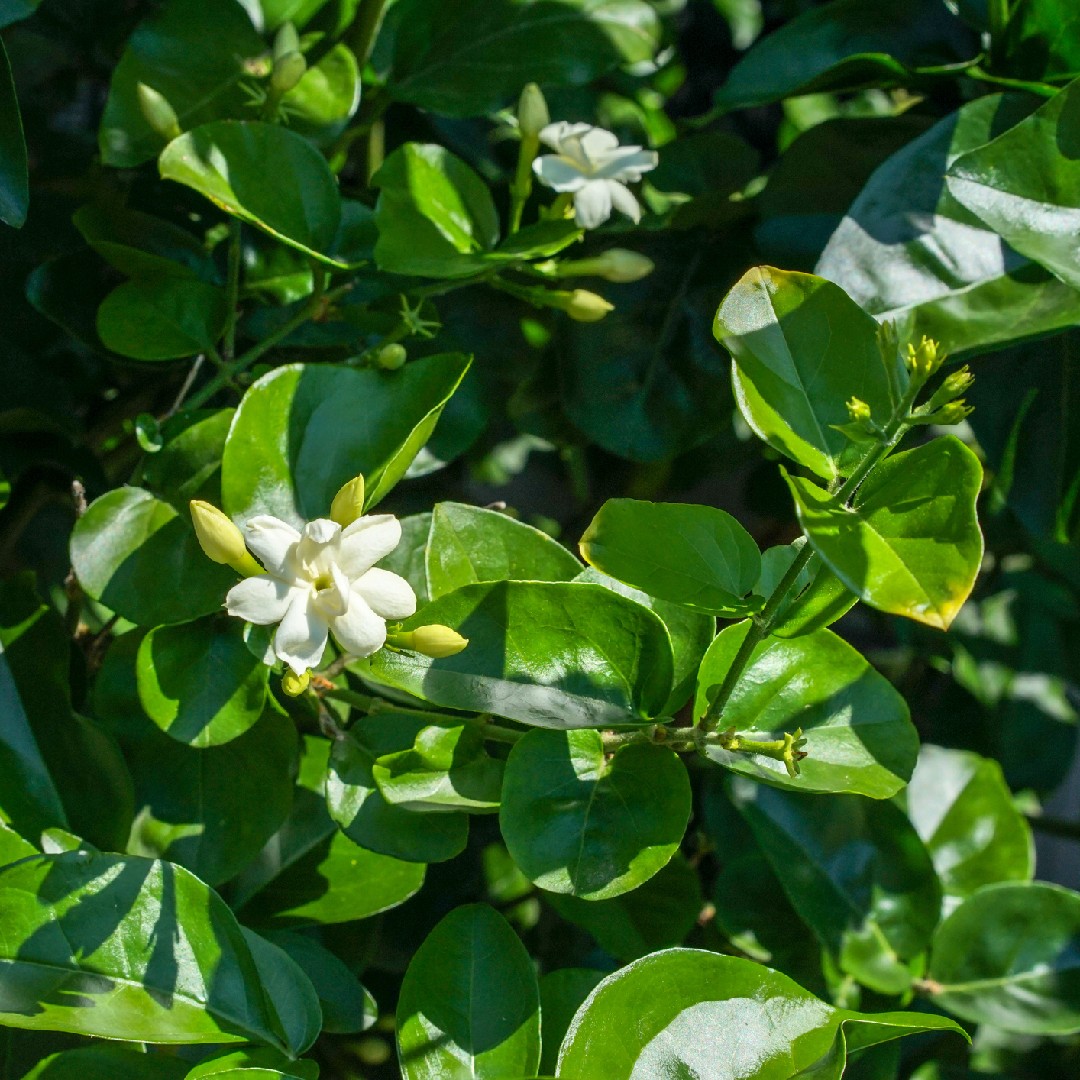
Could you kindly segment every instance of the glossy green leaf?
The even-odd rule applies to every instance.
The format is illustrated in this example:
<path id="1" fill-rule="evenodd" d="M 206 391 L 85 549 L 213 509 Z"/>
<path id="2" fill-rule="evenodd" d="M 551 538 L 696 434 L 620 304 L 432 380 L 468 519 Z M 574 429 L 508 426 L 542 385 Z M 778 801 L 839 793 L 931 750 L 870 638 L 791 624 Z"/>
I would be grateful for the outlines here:
<path id="1" fill-rule="evenodd" d="M 437 503 L 433 510 L 426 557 L 426 571 L 432 599 L 437 598 L 462 586 L 478 582 L 514 580 L 570 581 L 583 570 L 576 558 L 559 543 L 539 530 L 497 511 L 450 502 Z"/>
<path id="2" fill-rule="evenodd" d="M 402 625 L 407 630 L 419 625 L 438 623 L 450 626 L 469 640 L 468 647 L 453 657 L 435 660 L 413 653 L 382 651 L 353 668 L 439 706 L 473 712 L 488 712 L 539 727 L 576 728 L 635 723 L 659 714 L 669 695 L 672 675 L 671 646 L 664 626 L 655 614 L 597 585 L 559 582 L 499 582 L 466 586 L 431 603 Z"/>
<path id="3" fill-rule="evenodd" d="M 760 571 L 760 553 L 752 538 L 732 516 L 714 507 L 675 503 L 667 504 L 615 498 L 603 504 L 579 542 L 582 555 L 591 566 L 651 595 L 708 614 L 731 617 L 746 613 L 754 607 L 743 599 L 756 582 Z"/>
<path id="4" fill-rule="evenodd" d="M 1062 1035 L 1080 1032 L 1080 894 L 1052 884 L 1004 883 L 983 887 L 963 902 L 943 923 L 934 937 L 927 986 L 933 1001 L 965 1019 L 1008 1031 L 1040 1035 Z"/>
<path id="5" fill-rule="evenodd" d="M 1007 24 L 1005 37 L 1010 72 L 1019 78 L 1041 80 L 1080 72 L 1080 26 L 1077 22 L 1078 12 L 1070 0 L 1025 0 L 1013 7 Z"/>
<path id="6" fill-rule="evenodd" d="M 299 133 L 312 138 L 321 145 L 339 135 L 359 105 L 361 93 L 360 72 L 356 57 L 346 44 L 338 43 L 317 62 L 307 69 L 297 85 L 283 96 L 282 105 L 287 114 L 290 127 Z"/>
<path id="7" fill-rule="evenodd" d="M 555 1075 L 559 1049 L 574 1016 L 582 1003 L 605 976 L 605 971 L 590 968 L 561 968 L 544 975 L 540 981 L 540 994 L 542 1025 L 542 1050 L 539 1075 L 546 1077 Z"/>
<path id="8" fill-rule="evenodd" d="M 723 710 L 719 725 L 754 740 L 773 740 L 802 727 L 807 756 L 800 764 L 800 776 L 790 778 L 783 763 L 761 755 L 726 751 L 717 744 L 709 744 L 706 752 L 712 760 L 737 773 L 796 791 L 854 793 L 881 800 L 897 793 L 911 776 L 918 750 L 918 739 L 903 697 L 853 648 L 828 629 L 790 639 L 768 637 L 754 648 L 747 666 Z M 751 626 L 745 621 L 723 630 L 707 651 L 698 676 L 695 716 L 703 716 L 708 706 L 711 690 L 721 684 Z"/>
<path id="9" fill-rule="evenodd" d="M 974 506 L 982 483 L 982 468 L 975 454 L 953 436 L 944 436 L 915 449 L 892 456 L 874 470 L 859 490 L 854 509 L 837 508 L 828 492 L 803 477 L 787 476 L 802 527 L 819 556 L 850 590 L 873 607 L 946 630 L 972 590 L 982 559 L 984 545 Z"/>
<path id="10" fill-rule="evenodd" d="M 871 86 L 886 87 L 908 83 L 913 66 L 943 64 L 969 58 L 977 52 L 977 42 L 966 35 L 942 4 L 929 0 L 879 0 L 870 8 L 860 0 L 836 0 L 807 10 L 753 46 L 732 71 L 715 98 L 721 109 L 729 110 L 761 105 L 790 96 Z"/>
<path id="11" fill-rule="evenodd" d="M 786 599 L 777 610 L 770 627 L 770 633 L 775 636 L 789 638 L 813 632 L 826 627 L 842 617 L 858 600 L 815 553 L 800 573 Z M 754 590 L 755 594 L 767 599 L 778 585 L 806 542 L 804 536 L 789 545 L 771 548 L 762 553 L 762 571 Z"/>
<path id="12" fill-rule="evenodd" d="M 907 814 L 928 849 L 946 894 L 946 914 L 960 900 L 984 885 L 1005 881 L 1030 881 L 1034 871 L 1034 850 L 1030 828 L 1014 804 L 997 762 L 970 752 L 925 745 L 905 794 Z"/>
<path id="13" fill-rule="evenodd" d="M 1040 101 L 1036 97 L 1009 92 L 972 100 L 889 158 L 874 173 L 827 244 L 815 272 L 837 283 L 871 315 L 897 322 L 904 336 L 917 342 L 924 335 L 939 341 L 948 353 L 965 352 L 1063 328 L 1080 319 L 1080 294 L 1010 247 L 951 195 L 942 173 L 959 156 L 980 146 L 1027 117 Z"/>
<path id="14" fill-rule="evenodd" d="M 750 270 L 728 293 L 716 314 L 714 335 L 733 354 L 732 375 L 740 411 L 754 432 L 777 450 L 829 481 L 849 471 L 861 452 L 836 426 L 850 422 L 845 402 L 854 396 L 868 404 L 874 417 L 883 423 L 890 418 L 908 379 L 899 358 L 884 356 L 877 344 L 877 323 L 838 287 L 816 276 L 761 267 Z"/>
<path id="15" fill-rule="evenodd" d="M 691 793 L 684 765 L 671 749 L 647 743 L 625 745 L 611 756 L 605 755 L 601 734 L 595 730 L 563 732 L 531 731 L 514 745 L 507 763 L 500 822 L 503 838 L 516 864 L 540 888 L 592 900 L 604 900 L 633 890 L 654 875 L 670 860 L 682 840 L 690 814 Z"/>
<path id="16" fill-rule="evenodd" d="M 379 755 L 409 748 L 415 736 L 428 722 L 407 712 L 387 711 L 358 721 L 347 736 L 334 743 L 326 783 L 326 797 L 330 815 L 349 838 L 367 849 L 400 859 L 423 863 L 444 861 L 457 855 L 464 849 L 468 835 L 468 818 L 463 814 L 420 814 L 388 802 L 375 782 L 373 767 Z"/>
<path id="17" fill-rule="evenodd" d="M 650 60 L 658 44 L 659 20 L 651 6 L 638 0 L 453 0 L 433 6 L 422 0 L 398 0 L 386 28 L 391 55 L 390 92 L 397 99 L 450 116 L 481 115 L 510 102 L 529 78 L 544 86 L 581 85 L 618 64 Z"/>
<path id="18" fill-rule="evenodd" d="M 302 1052 L 310 1047 L 320 1033 L 322 1021 L 321 1008 L 314 987 L 301 967 L 285 951 L 245 926 L 240 928 L 256 966 L 262 987 L 270 1005 L 280 1020 L 287 1046 L 295 1052 Z"/>
<path id="19" fill-rule="evenodd" d="M 241 520 L 265 512 L 296 524 L 327 514 L 337 489 L 361 472 L 366 478 L 368 507 L 374 506 L 402 477 L 413 458 L 428 439 L 446 403 L 468 369 L 469 360 L 458 354 L 442 354 L 409 363 L 397 373 L 330 365 L 284 365 L 264 376 L 247 391 L 230 429 L 222 462 L 222 495 L 224 511 Z"/>
<path id="20" fill-rule="evenodd" d="M 210 10 L 199 0 L 169 0 L 137 25 L 113 74 L 98 137 L 104 164 L 128 168 L 156 156 L 168 141 L 149 126 L 140 107 L 137 86 L 141 81 L 168 99 L 184 130 L 224 116 L 242 116 L 247 98 L 239 85 L 245 74 L 245 63 L 263 54 L 266 47 L 260 35 L 256 33 L 243 6 L 235 0 L 225 0 Z"/>
<path id="21" fill-rule="evenodd" d="M 451 1075 L 486 1080 L 535 1075 L 540 1056 L 540 1004 L 536 975 L 530 957 L 509 924 L 488 905 L 474 904 L 455 909 L 436 926 L 413 957 L 403 981 L 397 1008 L 397 1032 L 399 1060 L 404 1080 L 443 1080 Z"/>
<path id="22" fill-rule="evenodd" d="M 244 936 L 223 901 L 185 869 L 161 861 L 73 851 L 24 861 L 0 871 L 0 911 L 5 929 L 1 964 L 7 989 L 1 1015 L 9 1026 L 71 1031 L 80 1034 L 142 1042 L 215 1043 L 253 1041 L 291 1050 L 280 1020 L 262 989 L 259 974 Z"/>
<path id="23" fill-rule="evenodd" d="M 499 222 L 493 199 L 485 183 L 469 166 L 438 144 L 407 143 L 389 156 L 371 181 L 380 191 L 375 218 L 380 235 L 374 251 L 379 268 L 387 272 L 446 278 L 467 276 L 485 268 L 484 253 L 494 247 L 499 237 Z"/>
<path id="24" fill-rule="evenodd" d="M 71 541 L 71 557 L 78 579 L 87 594 L 136 624 L 147 626 L 184 622 L 218 611 L 229 588 L 238 580 L 235 571 L 210 561 L 202 551 L 186 515 L 180 516 L 174 508 L 141 488 L 120 487 L 96 499 L 76 524 Z"/>
<path id="25" fill-rule="evenodd" d="M 274 1051 L 261 1048 L 229 1051 L 201 1062 L 184 1075 L 184 1080 L 319 1080 L 319 1067 L 315 1062 L 291 1061 Z"/>
<path id="26" fill-rule="evenodd" d="M 10 864 L 26 857 L 33 856 L 39 853 L 39 849 L 25 839 L 9 825 L 0 819 L 0 867 Z"/>
<path id="27" fill-rule="evenodd" d="M 4 45 L 0 42 L 0 220 L 15 227 L 21 227 L 25 221 L 29 203 L 29 188 L 27 154 L 18 102 L 10 65 Z"/>
<path id="28" fill-rule="evenodd" d="M 380 561 L 379 565 L 405 578 L 413 589 L 419 604 L 427 603 L 431 599 L 427 575 L 427 546 L 432 517 L 432 513 L 418 513 L 399 518 L 402 530 L 401 540 L 393 552 Z"/>
<path id="29" fill-rule="evenodd" d="M 345 266 L 326 255 L 335 240 L 341 218 L 341 201 L 335 180 L 322 156 L 303 137 L 280 126 L 256 121 L 222 121 L 202 125 L 173 140 L 158 159 L 161 176 L 192 188 L 230 214 L 269 233 L 282 242 L 333 266 Z"/>
<path id="30" fill-rule="evenodd" d="M 100 1044 L 74 1048 L 50 1055 L 24 1076 L 21 1080 L 186 1080 L 188 1073 L 188 1063 L 165 1053 L 147 1053 L 115 1045 Z"/>
<path id="31" fill-rule="evenodd" d="M 866 800 L 856 796 L 808 797 L 737 780 L 731 788 L 734 799 L 800 917 L 838 958 L 842 968 L 867 985 L 884 993 L 901 993 L 912 979 L 904 961 L 913 959 L 926 949 L 939 917 L 941 889 L 928 852 L 904 814 L 890 802 Z"/>
<path id="32" fill-rule="evenodd" d="M 220 502 L 220 470 L 225 441 L 235 410 L 228 408 L 216 410 L 198 410 L 171 418 L 162 425 L 163 447 L 145 460 L 141 481 L 157 496 L 169 502 L 182 514 L 189 513 L 189 500 L 199 497 L 217 506 Z"/>
<path id="33" fill-rule="evenodd" d="M 945 180 L 953 196 L 1016 250 L 1051 271 L 1072 288 L 1080 288 L 1080 261 L 1069 238 L 1080 221 L 1080 169 L 1075 142 L 1080 103 L 1080 81 L 1074 81 L 1037 111 L 989 143 L 966 153 L 951 163 Z"/>
<path id="34" fill-rule="evenodd" d="M 920 1031 L 962 1031 L 946 1018 L 913 1012 L 866 1014 L 830 1007 L 784 975 L 745 959 L 692 949 L 672 949 L 648 955 L 607 977 L 589 996 L 573 1019 L 559 1054 L 557 1075 L 570 1080 L 587 1077 L 623 1080 L 640 1077 L 714 1076 L 721 1052 L 725 1080 L 786 1080 L 811 1068 L 831 1051 L 842 1024 L 848 1034 L 847 1045 L 852 1050 Z"/>

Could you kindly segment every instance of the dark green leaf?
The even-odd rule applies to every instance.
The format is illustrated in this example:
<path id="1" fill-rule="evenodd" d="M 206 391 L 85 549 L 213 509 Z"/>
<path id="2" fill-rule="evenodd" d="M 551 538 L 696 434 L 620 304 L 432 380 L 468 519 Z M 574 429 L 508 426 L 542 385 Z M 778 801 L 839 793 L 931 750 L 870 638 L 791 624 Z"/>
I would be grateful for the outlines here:
<path id="1" fill-rule="evenodd" d="M 982 484 L 982 467 L 974 453 L 953 436 L 945 436 L 915 449 L 895 455 L 875 469 L 859 489 L 854 510 L 837 508 L 831 494 L 803 477 L 785 476 L 795 499 L 800 522 L 817 553 L 846 587 L 871 606 L 946 630 L 972 590 L 983 556 L 983 541 L 974 506 Z"/>
<path id="2" fill-rule="evenodd" d="M 1069 0 L 1023 0 L 1011 9 L 1005 36 L 1010 74 L 1021 79 L 1048 80 L 1053 77 L 1080 73 L 1080 26 L 1077 9 Z"/>
<path id="3" fill-rule="evenodd" d="M 400 1064 L 404 1080 L 432 1080 L 436 1077 L 463 1076 L 484 1080 L 535 1075 L 540 1060 L 540 1003 L 536 976 L 531 959 L 509 924 L 493 909 L 480 903 L 457 908 L 437 925 L 414 956 L 403 980 L 397 1011 L 397 1033 Z"/>
<path id="4" fill-rule="evenodd" d="M 319 1070 L 317 1063 L 290 1060 L 275 1051 L 263 1048 L 231 1051 L 211 1058 L 202 1062 L 185 1075 L 184 1080 L 264 1080 L 318 1080 Z"/>
<path id="5" fill-rule="evenodd" d="M 307 69 L 297 85 L 282 98 L 282 106 L 286 113 L 290 127 L 298 133 L 312 138 L 320 145 L 330 142 L 342 132 L 359 105 L 361 93 L 359 65 L 353 52 L 344 44 L 338 43 L 316 63 Z"/>
<path id="6" fill-rule="evenodd" d="M 29 189 L 27 155 L 19 107 L 10 65 L 5 48 L 0 41 L 0 220 L 15 227 L 21 227 L 25 221 L 29 202 Z"/>
<path id="7" fill-rule="evenodd" d="M 590 968 L 563 968 L 546 973 L 540 980 L 540 994 L 542 1025 L 542 1052 L 539 1070 L 541 1076 L 555 1076 L 559 1049 L 574 1016 L 582 1003 L 605 976 L 606 972 Z"/>
<path id="8" fill-rule="evenodd" d="M 380 561 L 379 566 L 389 570 L 405 578 L 413 589 L 419 604 L 427 603 L 430 599 L 426 562 L 428 540 L 432 517 L 431 513 L 418 513 L 401 518 L 402 537 L 394 551 Z"/>
<path id="9" fill-rule="evenodd" d="M 467 648 L 453 657 L 435 660 L 416 654 L 381 651 L 353 668 L 442 707 L 495 714 L 540 727 L 567 728 L 630 724 L 658 715 L 670 693 L 672 673 L 671 649 L 665 628 L 656 615 L 598 585 L 557 582 L 500 582 L 466 586 L 428 605 L 403 624 L 406 630 L 429 623 L 446 624 L 470 640 Z"/>
<path id="10" fill-rule="evenodd" d="M 151 1054 L 114 1045 L 101 1044 L 75 1048 L 50 1055 L 24 1076 L 22 1080 L 187 1080 L 189 1063 L 167 1054 Z"/>
<path id="11" fill-rule="evenodd" d="M 235 410 L 228 408 L 215 411 L 196 411 L 171 418 L 162 425 L 161 434 L 165 442 L 160 450 L 146 460 L 142 475 L 143 483 L 157 496 L 169 502 L 183 515 L 189 512 L 189 500 L 198 497 L 217 506 L 220 502 L 220 467 L 225 441 Z"/>
<path id="12" fill-rule="evenodd" d="M 629 892 L 653 876 L 671 859 L 683 837 L 690 814 L 691 793 L 685 768 L 675 753 L 667 748 L 645 743 L 625 745 L 610 756 L 605 755 L 601 734 L 593 730 L 563 732 L 539 731 L 529 732 L 514 746 L 507 763 L 500 823 L 506 845 L 516 864 L 542 889 L 598 901 Z"/>
<path id="13" fill-rule="evenodd" d="M 248 928 L 240 927 L 256 966 L 262 987 L 270 1005 L 280 1019 L 287 1046 L 297 1052 L 307 1050 L 319 1035 L 322 1022 L 321 1008 L 314 987 L 300 966 L 282 949 Z"/>
<path id="14" fill-rule="evenodd" d="M 788 638 L 810 633 L 826 627 L 841 617 L 856 603 L 857 599 L 815 553 L 799 575 L 787 598 L 777 610 L 770 628 L 770 633 L 775 636 Z M 762 571 L 754 590 L 757 595 L 767 599 L 780 582 L 806 542 L 805 538 L 800 538 L 790 545 L 771 548 L 762 553 Z"/>
<path id="15" fill-rule="evenodd" d="M 367 481 L 367 507 L 373 506 L 400 480 L 412 459 L 428 439 L 445 404 L 468 369 L 469 360 L 457 354 L 441 354 L 407 364 L 397 373 L 330 365 L 289 365 L 277 368 L 252 385 L 241 402 L 227 440 L 222 463 L 222 495 L 224 511 L 241 519 L 267 512 L 295 524 L 327 515 L 334 495 L 343 484 L 361 472 Z"/>

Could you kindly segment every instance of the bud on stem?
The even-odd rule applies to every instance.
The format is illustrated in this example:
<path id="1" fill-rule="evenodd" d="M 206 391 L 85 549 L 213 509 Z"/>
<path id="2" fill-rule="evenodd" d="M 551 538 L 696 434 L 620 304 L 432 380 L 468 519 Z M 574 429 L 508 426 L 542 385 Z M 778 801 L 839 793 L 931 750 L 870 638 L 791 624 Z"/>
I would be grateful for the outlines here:
<path id="1" fill-rule="evenodd" d="M 209 559 L 217 563 L 229 566 L 244 576 L 261 575 L 265 571 L 248 551 L 241 532 L 228 516 L 211 504 L 201 500 L 191 500 L 189 504 L 192 521 L 200 546 Z"/>
<path id="2" fill-rule="evenodd" d="M 138 100 L 141 112 L 148 125 L 163 139 L 171 141 L 182 134 L 177 114 L 167 99 L 159 92 L 145 83 L 139 82 L 136 87 Z"/>
<path id="3" fill-rule="evenodd" d="M 310 670 L 298 675 L 290 669 L 282 675 L 281 684 L 282 692 L 290 697 L 298 697 L 307 690 L 311 677 Z"/>
<path id="4" fill-rule="evenodd" d="M 432 624 L 419 627 L 414 630 L 388 634 L 387 644 L 399 648 L 417 652 L 435 659 L 450 657 L 462 651 L 468 644 L 468 640 L 449 627 L 439 624 Z"/>
<path id="5" fill-rule="evenodd" d="M 557 264 L 555 272 L 557 276 L 594 276 L 616 283 L 629 283 L 637 281 L 651 274 L 655 267 L 651 259 L 639 253 L 621 248 L 612 248 L 595 257 L 577 260 L 565 261 Z"/>
<path id="6" fill-rule="evenodd" d="M 362 516 L 363 512 L 365 496 L 365 481 L 361 473 L 340 488 L 333 499 L 330 510 L 330 518 L 344 529 Z"/>

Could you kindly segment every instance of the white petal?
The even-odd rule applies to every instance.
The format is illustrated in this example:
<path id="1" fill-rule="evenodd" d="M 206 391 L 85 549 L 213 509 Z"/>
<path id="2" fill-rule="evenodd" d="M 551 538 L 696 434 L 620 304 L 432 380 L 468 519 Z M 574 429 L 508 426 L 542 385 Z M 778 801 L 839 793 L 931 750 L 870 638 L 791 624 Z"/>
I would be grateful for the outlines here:
<path id="1" fill-rule="evenodd" d="M 297 570 L 310 581 L 329 575 L 336 553 L 336 542 L 341 532 L 341 528 L 338 524 L 327 519 L 315 519 L 305 525 L 301 539 L 295 550 L 295 558 Z"/>
<path id="2" fill-rule="evenodd" d="M 398 575 L 380 568 L 372 568 L 353 583 L 353 592 L 359 594 L 375 613 L 385 619 L 404 619 L 415 613 L 417 604 L 415 595 L 412 588 L 406 580 Z"/>
<path id="3" fill-rule="evenodd" d="M 582 148 L 588 160 L 593 163 L 597 162 L 618 148 L 618 138 L 611 132 L 601 128 L 595 127 L 578 137 Z"/>
<path id="4" fill-rule="evenodd" d="M 574 195 L 575 220 L 579 226 L 586 229 L 595 228 L 605 222 L 610 216 L 612 208 L 612 200 L 607 181 L 590 181 Z"/>
<path id="5" fill-rule="evenodd" d="M 640 206 L 632 193 L 623 184 L 609 179 L 606 183 L 614 207 L 637 223 L 641 216 Z"/>
<path id="6" fill-rule="evenodd" d="M 329 569 L 330 585 L 317 591 L 312 600 L 315 609 L 323 618 L 328 619 L 344 614 L 348 607 L 350 600 L 350 581 L 340 567 L 335 564 L 331 564 Z"/>
<path id="7" fill-rule="evenodd" d="M 345 529 L 338 541 L 336 557 L 337 562 L 350 581 L 354 581 L 398 546 L 401 538 L 401 525 L 393 515 L 372 515 L 359 518 Z"/>
<path id="8" fill-rule="evenodd" d="M 298 675 L 318 665 L 322 657 L 328 639 L 328 623 L 314 609 L 310 602 L 312 596 L 306 591 L 296 590 L 288 609 L 277 630 L 274 641 L 275 654 Z"/>
<path id="9" fill-rule="evenodd" d="M 268 571 L 281 577 L 287 576 L 287 563 L 291 548 L 300 540 L 300 534 L 289 524 L 275 517 L 268 515 L 259 515 L 249 520 L 244 527 L 246 541 L 249 548 Z"/>
<path id="10" fill-rule="evenodd" d="M 589 181 L 578 165 L 564 157 L 553 155 L 544 155 L 534 159 L 533 168 L 536 177 L 546 186 L 557 191 L 576 191 Z"/>
<path id="11" fill-rule="evenodd" d="M 341 531 L 340 525 L 329 519 L 314 519 L 306 524 L 303 531 L 303 537 L 317 544 L 322 545 L 329 543 L 337 537 Z"/>
<path id="12" fill-rule="evenodd" d="M 361 657 L 370 655 L 382 647 L 386 638 L 386 622 L 374 613 L 363 598 L 354 589 L 347 613 L 332 620 L 331 625 L 334 636 L 341 648 L 348 654 Z"/>
<path id="13" fill-rule="evenodd" d="M 622 147 L 596 164 L 596 175 L 606 178 L 634 182 L 640 179 L 642 174 L 656 167 L 658 163 L 658 154 L 654 151 L 645 150 L 636 147 Z"/>
<path id="14" fill-rule="evenodd" d="M 569 123 L 565 121 L 560 121 L 546 125 L 539 133 L 538 137 L 540 141 L 557 151 L 561 149 L 562 143 L 569 137 L 579 137 L 588 133 L 592 126 L 586 123 Z"/>
<path id="15" fill-rule="evenodd" d="M 281 621 L 289 607 L 293 590 L 289 583 L 269 575 L 261 575 L 247 578 L 235 585 L 228 593 L 225 601 L 228 614 L 239 617 L 256 625 L 269 625 Z"/>

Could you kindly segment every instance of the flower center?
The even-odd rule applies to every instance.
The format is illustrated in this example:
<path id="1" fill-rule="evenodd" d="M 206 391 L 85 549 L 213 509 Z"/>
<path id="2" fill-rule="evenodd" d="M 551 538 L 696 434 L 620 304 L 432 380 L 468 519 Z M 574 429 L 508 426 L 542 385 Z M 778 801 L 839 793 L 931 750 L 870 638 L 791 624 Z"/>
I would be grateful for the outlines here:
<path id="1" fill-rule="evenodd" d="M 332 588 L 334 584 L 332 577 L 329 573 L 323 573 L 314 579 L 312 582 L 314 589 L 319 592 Z"/>

